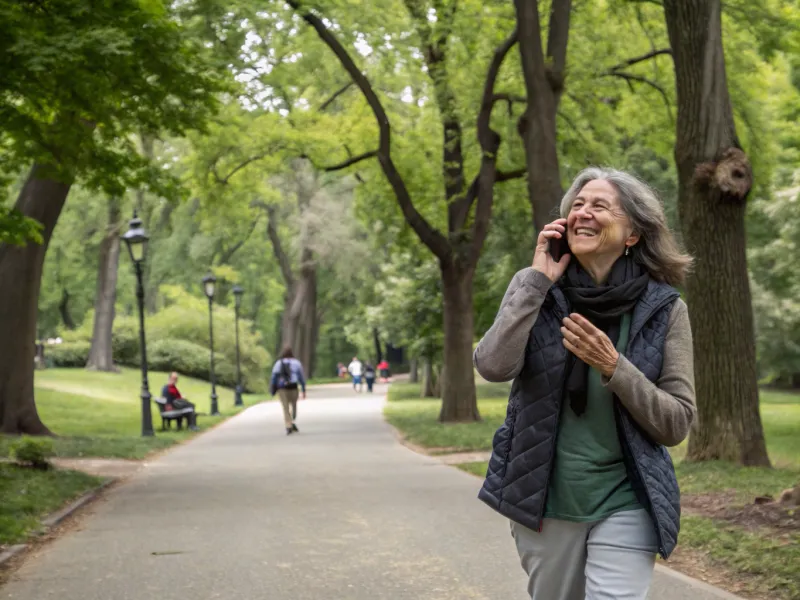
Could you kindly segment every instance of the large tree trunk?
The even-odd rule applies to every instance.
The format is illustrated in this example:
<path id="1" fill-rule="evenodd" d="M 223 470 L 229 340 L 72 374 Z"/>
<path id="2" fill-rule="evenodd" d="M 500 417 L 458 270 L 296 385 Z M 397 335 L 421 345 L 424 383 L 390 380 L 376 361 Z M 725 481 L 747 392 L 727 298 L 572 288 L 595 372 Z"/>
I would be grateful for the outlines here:
<path id="1" fill-rule="evenodd" d="M 316 306 L 317 298 L 316 267 L 308 266 L 301 270 L 300 276 L 287 291 L 285 306 L 282 323 L 282 347 L 290 346 L 294 354 L 309 372 L 307 377 L 311 377 L 310 371 L 312 366 L 315 349 Z"/>
<path id="2" fill-rule="evenodd" d="M 720 0 L 664 0 L 665 14 L 674 58 L 678 101 L 677 131 L 675 153 L 679 177 L 679 213 L 684 239 L 696 260 L 696 267 L 685 288 L 692 317 L 698 413 L 689 443 L 688 458 L 692 460 L 722 459 L 748 465 L 769 465 L 759 410 L 753 317 L 747 268 L 745 227 L 746 199 L 752 185 L 752 173 L 747 157 L 739 146 L 727 85 L 722 39 Z"/>
<path id="3" fill-rule="evenodd" d="M 527 98 L 526 110 L 518 125 L 525 146 L 529 201 L 531 205 L 534 227 L 537 232 L 558 216 L 557 210 L 563 191 L 560 180 L 556 138 L 556 121 L 558 104 L 564 84 L 564 73 L 571 6 L 571 0 L 554 0 L 552 4 L 546 57 L 542 46 L 538 2 L 531 0 L 515 0 L 519 35 L 519 47 Z"/>
<path id="4" fill-rule="evenodd" d="M 0 431 L 7 434 L 46 435 L 52 433 L 41 421 L 36 408 L 34 396 L 34 364 L 37 310 L 42 272 L 46 250 L 72 184 L 56 180 L 55 175 L 46 165 L 35 163 L 16 203 L 16 208 L 24 215 L 35 219 L 43 225 L 41 245 L 30 243 L 24 247 L 0 245 L 0 337 L 3 341 L 0 351 Z"/>
<path id="5" fill-rule="evenodd" d="M 96 289 L 93 333 L 90 351 L 86 367 L 93 370 L 106 371 L 117 371 L 112 359 L 112 334 L 115 315 L 116 288 L 118 273 L 119 254 L 121 245 L 119 231 L 121 216 L 120 203 L 119 199 L 111 197 L 109 201 L 109 221 L 106 236 L 101 242 Z"/>
<path id="6" fill-rule="evenodd" d="M 473 270 L 459 269 L 455 264 L 442 264 L 442 270 L 444 305 L 444 362 L 441 380 L 442 405 L 439 420 L 443 422 L 467 422 L 481 420 L 478 410 L 472 359 L 473 347 L 473 315 L 472 290 Z"/>

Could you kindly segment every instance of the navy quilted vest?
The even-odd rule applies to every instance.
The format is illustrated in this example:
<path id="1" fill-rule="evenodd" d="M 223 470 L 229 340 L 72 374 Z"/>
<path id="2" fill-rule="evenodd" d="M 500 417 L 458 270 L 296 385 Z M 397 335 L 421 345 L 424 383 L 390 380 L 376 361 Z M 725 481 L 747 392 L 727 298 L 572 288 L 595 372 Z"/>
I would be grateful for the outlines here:
<path id="1" fill-rule="evenodd" d="M 529 337 L 523 369 L 512 385 L 505 422 L 495 433 L 487 475 L 478 497 L 506 517 L 531 529 L 540 530 L 556 441 L 567 355 L 560 332 L 561 320 L 570 313 L 564 294 L 554 285 L 548 293 Z M 640 503 L 649 511 L 656 528 L 660 554 L 666 559 L 676 545 L 680 522 L 680 495 L 671 458 L 666 448 L 653 442 L 639 427 L 617 399 L 615 403 L 617 425 L 628 475 Z M 634 310 L 626 357 L 653 382 L 660 376 L 669 317 L 678 292 L 666 284 L 651 281 Z"/>

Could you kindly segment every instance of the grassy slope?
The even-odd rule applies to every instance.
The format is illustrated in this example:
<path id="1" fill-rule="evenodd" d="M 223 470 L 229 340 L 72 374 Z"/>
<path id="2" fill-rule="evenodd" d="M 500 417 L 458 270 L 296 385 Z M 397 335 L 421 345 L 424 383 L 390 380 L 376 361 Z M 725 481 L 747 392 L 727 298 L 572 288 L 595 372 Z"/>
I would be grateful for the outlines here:
<path id="1" fill-rule="evenodd" d="M 118 374 L 86 371 L 82 369 L 49 369 L 36 372 L 36 402 L 41 418 L 59 437 L 55 439 L 55 454 L 64 457 L 89 456 L 139 459 L 151 452 L 166 448 L 195 434 L 191 432 L 181 431 L 160 432 L 161 421 L 156 403 L 150 403 L 156 435 L 151 438 L 141 438 L 140 372 L 136 370 L 124 369 Z M 217 386 L 221 417 L 202 416 L 209 411 L 210 388 L 209 383 L 182 377 L 177 384 L 183 395 L 196 404 L 199 413 L 198 424 L 201 429 L 206 429 L 239 412 L 241 408 L 233 408 L 233 390 Z M 149 375 L 151 395 L 158 396 L 168 374 L 156 372 Z M 6 456 L 9 439 L 0 437 L 0 456 Z M 245 396 L 245 405 L 251 405 L 262 400 L 265 396 Z"/>
<path id="2" fill-rule="evenodd" d="M 99 484 L 101 480 L 80 472 L 54 469 L 44 471 L 18 467 L 12 464 L 0 464 L 0 538 L 0 545 L 22 542 L 40 527 L 40 519 L 59 508 L 67 502 Z"/>
<path id="3" fill-rule="evenodd" d="M 684 463 L 685 443 L 671 450 L 682 491 L 686 494 L 713 492 L 735 489 L 740 502 L 751 502 L 754 496 L 765 494 L 774 495 L 800 481 L 800 395 L 768 391 L 761 393 L 761 412 L 768 448 L 775 469 L 745 468 L 722 463 Z M 777 598 L 800 598 L 800 534 L 775 535 L 761 529 L 746 531 L 739 527 L 700 516 L 685 516 L 682 520 L 681 545 L 701 551 L 726 568 L 749 577 L 754 594 Z M 482 423 L 445 425 L 438 423 L 439 400 L 419 400 L 419 386 L 412 384 L 393 384 L 385 411 L 387 420 L 396 427 L 413 443 L 435 450 L 446 448 L 448 452 L 490 450 L 493 433 L 505 418 L 508 384 L 479 384 L 478 393 Z M 458 465 L 464 470 L 481 477 L 486 474 L 486 461 Z"/>

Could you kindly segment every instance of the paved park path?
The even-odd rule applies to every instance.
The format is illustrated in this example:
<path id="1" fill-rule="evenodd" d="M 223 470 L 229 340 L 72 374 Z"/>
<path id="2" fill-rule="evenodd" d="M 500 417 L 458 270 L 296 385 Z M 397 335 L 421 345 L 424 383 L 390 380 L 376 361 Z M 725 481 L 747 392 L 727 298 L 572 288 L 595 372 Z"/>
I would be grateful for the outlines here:
<path id="1" fill-rule="evenodd" d="M 255 406 L 210 432 L 154 460 L 114 490 L 79 520 L 79 527 L 34 554 L 0 591 L 0 597 L 18 600 L 340 600 L 525 600 L 525 578 L 519 567 L 507 522 L 475 498 L 481 480 L 401 446 L 381 417 L 383 386 L 373 396 L 355 395 L 345 385 L 315 388 L 299 406 L 299 435 L 285 436 L 277 402 Z M 651 596 L 653 600 L 725 598 L 659 572 Z"/>

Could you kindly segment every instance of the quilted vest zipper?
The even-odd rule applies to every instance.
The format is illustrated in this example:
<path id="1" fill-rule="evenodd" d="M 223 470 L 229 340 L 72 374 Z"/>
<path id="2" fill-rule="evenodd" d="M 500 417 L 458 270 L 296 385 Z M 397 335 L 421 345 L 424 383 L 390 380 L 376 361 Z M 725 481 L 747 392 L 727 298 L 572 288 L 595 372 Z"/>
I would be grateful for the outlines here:
<path id="1" fill-rule="evenodd" d="M 649 488 L 647 486 L 640 467 L 632 452 L 628 438 L 627 429 L 627 423 L 625 423 L 619 405 L 619 400 L 615 400 L 615 411 L 617 419 L 618 429 L 618 436 L 625 448 L 625 452 L 628 457 L 628 461 L 633 463 L 640 484 L 643 489 L 648 501 L 650 514 L 654 525 L 658 546 L 658 550 L 663 558 L 666 554 L 664 549 L 660 527 L 653 508 L 653 503 Z M 622 432 L 619 431 L 621 424 Z"/>
<path id="2" fill-rule="evenodd" d="M 563 396 L 558 402 L 555 419 L 554 433 L 550 447 L 550 454 L 548 459 L 550 463 L 545 480 L 544 491 L 539 514 L 540 521 L 538 529 L 539 534 L 542 531 L 550 478 L 553 468 L 553 460 L 558 434 L 558 428 L 560 420 L 560 413 L 562 408 Z M 554 296 L 554 312 L 561 323 L 566 316 L 563 313 L 557 299 Z M 564 371 L 559 389 L 563 391 L 566 380 L 566 361 L 565 359 Z"/>

